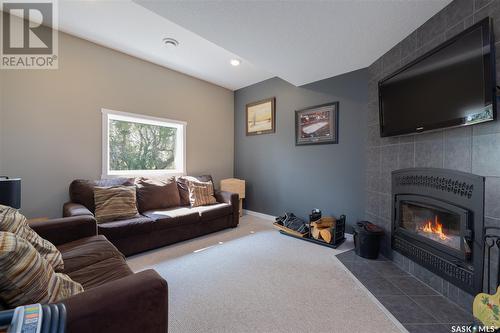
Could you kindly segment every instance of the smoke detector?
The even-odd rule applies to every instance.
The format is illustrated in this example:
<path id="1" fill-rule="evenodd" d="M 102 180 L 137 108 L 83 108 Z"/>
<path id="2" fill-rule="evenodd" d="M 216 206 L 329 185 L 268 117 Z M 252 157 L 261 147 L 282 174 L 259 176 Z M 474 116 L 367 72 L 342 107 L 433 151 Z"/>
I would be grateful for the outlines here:
<path id="1" fill-rule="evenodd" d="M 170 49 L 172 49 L 178 46 L 179 44 L 179 43 L 176 39 L 172 38 L 164 38 L 163 41 L 164 46 Z"/>

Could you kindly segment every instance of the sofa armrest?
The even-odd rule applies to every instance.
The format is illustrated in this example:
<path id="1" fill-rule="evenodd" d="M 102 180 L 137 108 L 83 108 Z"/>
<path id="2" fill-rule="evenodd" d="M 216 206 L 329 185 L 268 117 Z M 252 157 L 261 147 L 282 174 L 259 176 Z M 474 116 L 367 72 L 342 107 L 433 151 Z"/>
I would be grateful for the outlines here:
<path id="1" fill-rule="evenodd" d="M 155 270 L 146 270 L 102 285 L 88 290 L 62 301 L 67 309 L 67 331 L 74 333 L 103 332 L 110 333 L 137 332 L 160 333 L 166 333 L 168 329 L 168 288 L 167 283 Z"/>
<path id="2" fill-rule="evenodd" d="M 63 206 L 63 217 L 78 216 L 82 216 L 87 215 L 94 216 L 92 212 L 87 208 L 83 205 L 71 202 L 65 202 Z"/>
<path id="3" fill-rule="evenodd" d="M 97 225 L 93 216 L 82 216 L 68 217 L 30 223 L 30 227 L 43 238 L 49 241 L 55 245 L 59 245 L 83 238 L 97 235 Z"/>
<path id="4" fill-rule="evenodd" d="M 227 203 L 231 205 L 232 206 L 233 218 L 233 227 L 237 226 L 239 222 L 239 194 L 235 193 L 217 190 L 214 194 L 217 201 L 217 202 L 222 203 Z"/>

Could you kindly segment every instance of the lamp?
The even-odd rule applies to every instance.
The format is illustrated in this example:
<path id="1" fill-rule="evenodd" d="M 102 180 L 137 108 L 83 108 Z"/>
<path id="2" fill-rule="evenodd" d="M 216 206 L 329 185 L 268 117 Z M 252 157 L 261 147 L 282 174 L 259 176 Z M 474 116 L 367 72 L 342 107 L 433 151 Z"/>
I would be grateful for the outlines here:
<path id="1" fill-rule="evenodd" d="M 12 207 L 18 209 L 21 207 L 21 178 L 11 178 L 3 176 L 0 176 L 0 204 Z"/>

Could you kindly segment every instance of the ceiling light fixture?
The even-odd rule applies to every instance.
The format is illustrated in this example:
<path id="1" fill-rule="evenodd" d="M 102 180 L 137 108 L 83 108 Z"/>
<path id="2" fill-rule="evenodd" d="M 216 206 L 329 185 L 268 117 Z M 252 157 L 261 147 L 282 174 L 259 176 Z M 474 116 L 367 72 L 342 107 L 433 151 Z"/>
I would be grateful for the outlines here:
<path id="1" fill-rule="evenodd" d="M 234 66 L 239 66 L 241 62 L 240 60 L 236 59 L 231 59 L 230 62 L 231 65 Z"/>
<path id="2" fill-rule="evenodd" d="M 172 38 L 164 38 L 163 41 L 164 46 L 165 46 L 170 49 L 177 47 L 179 44 L 179 43 L 176 39 Z"/>

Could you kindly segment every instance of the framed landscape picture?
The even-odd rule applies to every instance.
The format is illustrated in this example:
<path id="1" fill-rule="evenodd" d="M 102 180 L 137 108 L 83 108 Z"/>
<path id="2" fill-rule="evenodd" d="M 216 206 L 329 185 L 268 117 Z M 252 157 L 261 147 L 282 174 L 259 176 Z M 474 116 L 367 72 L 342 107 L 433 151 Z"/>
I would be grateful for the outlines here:
<path id="1" fill-rule="evenodd" d="M 339 102 L 334 102 L 332 103 L 324 104 L 306 108 L 295 112 L 295 123 L 296 145 L 329 144 L 334 144 L 338 143 L 338 116 Z"/>
<path id="2" fill-rule="evenodd" d="M 246 136 L 253 135 L 266 134 L 275 132 L 275 97 L 247 104 L 246 107 Z"/>

